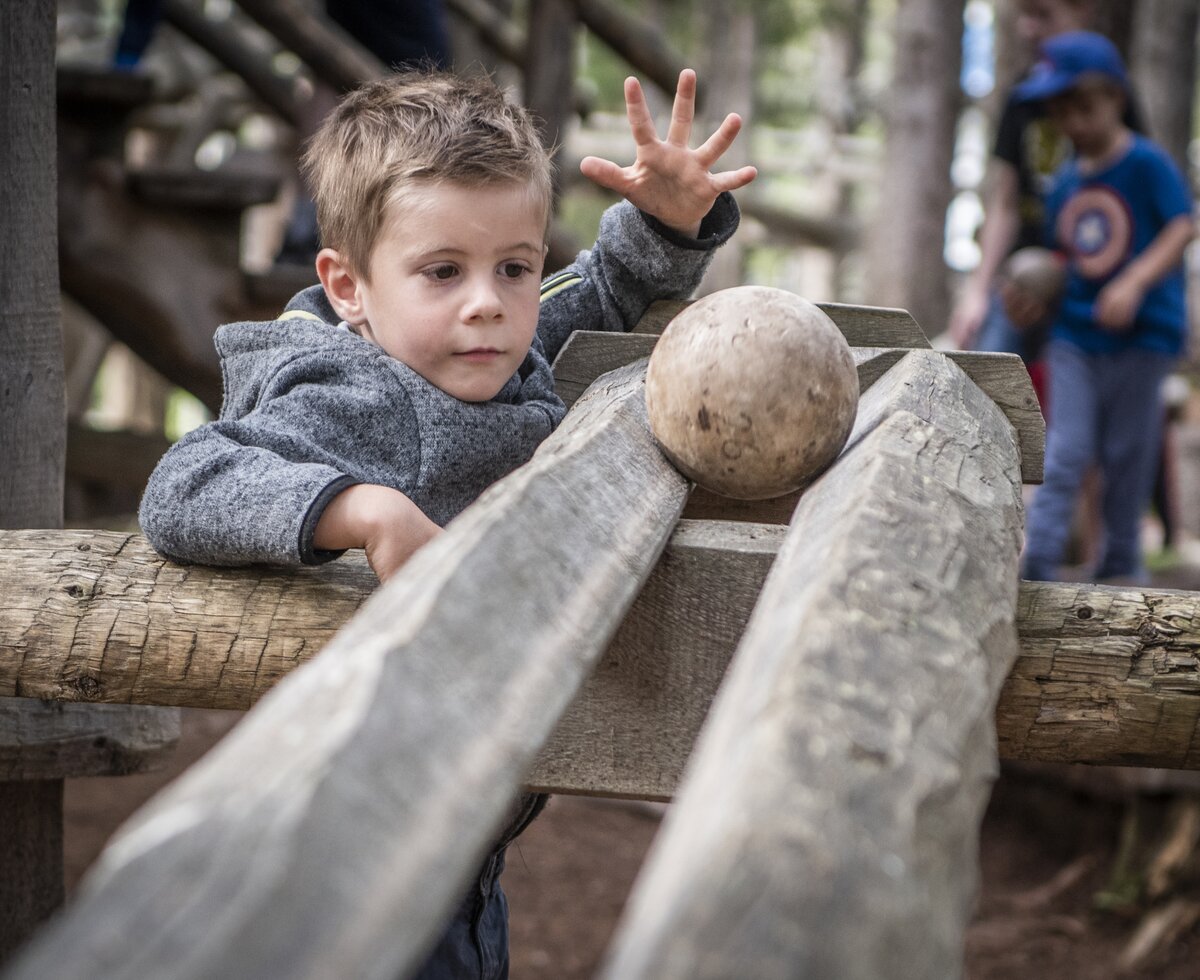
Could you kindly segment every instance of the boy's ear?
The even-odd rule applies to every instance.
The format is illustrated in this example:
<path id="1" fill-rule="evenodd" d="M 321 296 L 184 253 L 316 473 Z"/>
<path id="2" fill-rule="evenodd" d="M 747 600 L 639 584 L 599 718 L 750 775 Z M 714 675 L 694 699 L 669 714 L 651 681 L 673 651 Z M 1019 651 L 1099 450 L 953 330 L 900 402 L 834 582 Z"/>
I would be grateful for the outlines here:
<path id="1" fill-rule="evenodd" d="M 359 287 L 359 279 L 340 253 L 330 248 L 321 248 L 316 259 L 316 271 L 330 303 L 340 318 L 353 325 L 361 324 L 366 319 Z"/>

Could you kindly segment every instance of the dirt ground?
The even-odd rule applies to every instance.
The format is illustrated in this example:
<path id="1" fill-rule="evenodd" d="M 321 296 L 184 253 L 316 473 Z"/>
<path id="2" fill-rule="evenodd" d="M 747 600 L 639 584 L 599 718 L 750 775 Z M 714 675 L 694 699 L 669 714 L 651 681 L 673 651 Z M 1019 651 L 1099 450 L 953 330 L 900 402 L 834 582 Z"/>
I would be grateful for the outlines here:
<path id="1" fill-rule="evenodd" d="M 1112 875 L 1126 807 L 1122 802 L 1070 787 L 1053 772 L 1006 769 L 997 783 L 981 832 L 982 893 L 966 947 L 969 980 L 1090 980 L 1118 975 L 1115 964 L 1142 919 L 1137 910 L 1113 911 L 1101 909 L 1099 899 Z M 504 882 L 511 902 L 513 980 L 572 980 L 593 975 L 661 816 L 661 806 L 558 796 L 511 851 Z M 156 773 L 118 778 L 69 780 L 65 805 L 68 888 L 72 888 L 115 827 L 140 804 L 204 752 L 237 721 L 235 712 L 184 711 L 184 735 L 172 767 Z M 1130 976 L 1190 980 L 1199 974 L 1200 930 L 1192 925 Z M 1143 797 L 1139 810 L 1145 839 L 1150 842 L 1167 817 L 1171 796 Z"/>

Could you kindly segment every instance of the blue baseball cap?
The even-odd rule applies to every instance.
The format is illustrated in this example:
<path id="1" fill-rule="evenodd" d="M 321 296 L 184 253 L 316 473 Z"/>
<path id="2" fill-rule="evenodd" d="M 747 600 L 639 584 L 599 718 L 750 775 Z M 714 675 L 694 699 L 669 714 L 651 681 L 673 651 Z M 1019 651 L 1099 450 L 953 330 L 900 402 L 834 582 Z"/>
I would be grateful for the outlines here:
<path id="1" fill-rule="evenodd" d="M 1127 75 L 1122 59 L 1115 45 L 1106 36 L 1086 31 L 1076 31 L 1056 35 L 1046 40 L 1040 47 L 1040 57 L 1025 81 L 1014 88 L 1014 97 L 1023 102 L 1044 100 L 1062 94 L 1072 88 L 1086 75 L 1102 75 L 1110 79 L 1127 88 Z"/>

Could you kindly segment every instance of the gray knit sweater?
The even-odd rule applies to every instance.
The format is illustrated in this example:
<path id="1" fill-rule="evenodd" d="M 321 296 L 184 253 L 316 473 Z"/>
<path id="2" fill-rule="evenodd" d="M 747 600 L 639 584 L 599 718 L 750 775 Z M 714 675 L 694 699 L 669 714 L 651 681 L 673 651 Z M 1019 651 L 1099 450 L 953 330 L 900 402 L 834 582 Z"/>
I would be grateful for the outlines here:
<path id="1" fill-rule="evenodd" d="M 526 462 L 566 413 L 555 392 L 550 364 L 574 329 L 628 331 L 655 299 L 685 298 L 696 288 L 715 248 L 729 238 L 739 222 L 736 204 L 728 193 L 718 199 L 695 240 L 682 237 L 624 202 L 604 213 L 597 243 L 566 269 L 545 280 L 536 337 L 520 369 L 490 402 L 470 403 L 453 398 L 368 341 L 340 328 L 320 285 L 299 292 L 278 321 L 229 323 L 215 333 L 223 368 L 224 402 L 218 419 L 190 433 L 171 447 L 151 476 L 138 512 L 142 529 L 157 551 L 175 560 L 218 565 L 259 563 L 320 563 L 341 553 L 315 550 L 311 539 L 323 509 L 336 494 L 356 483 L 382 484 L 404 492 L 435 522 L 443 526 L 479 496 L 486 487 Z"/>

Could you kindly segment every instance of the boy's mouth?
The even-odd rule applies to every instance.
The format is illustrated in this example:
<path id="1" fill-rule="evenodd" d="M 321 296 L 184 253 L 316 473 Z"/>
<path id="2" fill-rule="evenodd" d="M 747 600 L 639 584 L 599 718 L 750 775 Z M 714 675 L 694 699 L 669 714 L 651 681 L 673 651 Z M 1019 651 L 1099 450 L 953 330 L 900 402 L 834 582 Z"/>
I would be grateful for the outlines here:
<path id="1" fill-rule="evenodd" d="M 479 347 L 464 351 L 459 352 L 458 356 L 469 360 L 489 360 L 503 353 L 496 348 L 484 347 Z"/>

